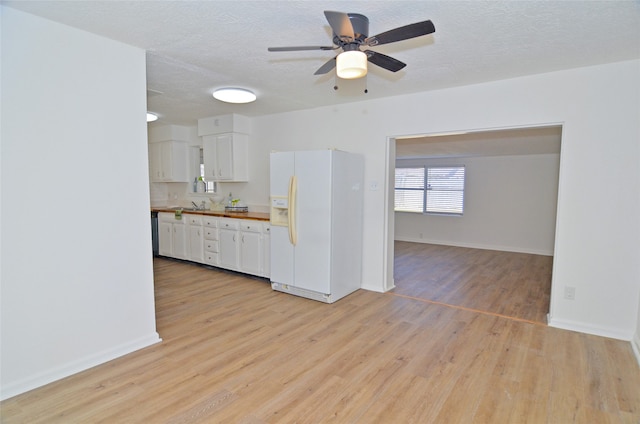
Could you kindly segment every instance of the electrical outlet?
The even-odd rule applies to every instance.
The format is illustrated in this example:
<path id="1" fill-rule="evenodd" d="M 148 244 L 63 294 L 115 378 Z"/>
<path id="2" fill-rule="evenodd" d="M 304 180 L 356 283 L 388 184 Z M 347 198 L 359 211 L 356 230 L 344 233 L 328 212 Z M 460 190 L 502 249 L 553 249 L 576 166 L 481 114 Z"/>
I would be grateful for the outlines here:
<path id="1" fill-rule="evenodd" d="M 564 294 L 564 298 L 567 300 L 575 300 L 576 288 L 574 287 L 569 286 L 565 286 Z"/>

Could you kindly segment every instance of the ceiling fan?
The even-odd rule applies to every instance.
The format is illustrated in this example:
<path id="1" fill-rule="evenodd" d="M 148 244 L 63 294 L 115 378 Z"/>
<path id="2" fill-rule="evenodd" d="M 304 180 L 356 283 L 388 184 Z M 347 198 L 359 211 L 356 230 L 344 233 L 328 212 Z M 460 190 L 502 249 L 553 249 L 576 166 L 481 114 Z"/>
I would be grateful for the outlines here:
<path id="1" fill-rule="evenodd" d="M 395 73 L 405 67 L 405 63 L 386 55 L 367 49 L 363 51 L 361 47 L 371 47 L 409 39 L 433 33 L 436 31 L 432 22 L 428 20 L 400 27 L 369 37 L 369 21 L 367 17 L 361 14 L 353 13 L 345 13 L 333 11 L 324 11 L 325 16 L 333 31 L 333 42 L 335 46 L 303 46 L 281 47 L 269 47 L 268 51 L 276 52 L 289 51 L 318 50 L 343 50 L 339 54 L 322 65 L 314 74 L 319 75 L 325 74 L 336 68 L 338 77 L 346 79 L 362 78 L 367 72 L 367 61 Z"/>

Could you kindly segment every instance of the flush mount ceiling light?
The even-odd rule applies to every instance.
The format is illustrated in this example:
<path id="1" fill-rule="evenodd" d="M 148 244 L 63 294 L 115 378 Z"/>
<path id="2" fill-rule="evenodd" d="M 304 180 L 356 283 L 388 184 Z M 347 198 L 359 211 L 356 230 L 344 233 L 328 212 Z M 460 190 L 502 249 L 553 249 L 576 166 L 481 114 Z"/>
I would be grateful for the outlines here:
<path id="1" fill-rule="evenodd" d="M 344 79 L 355 79 L 363 77 L 367 74 L 367 54 L 358 50 L 352 50 L 350 51 L 346 51 L 339 54 L 336 59 L 336 68 L 337 76 Z"/>
<path id="2" fill-rule="evenodd" d="M 248 90 L 240 88 L 223 88 L 213 91 L 213 97 L 221 101 L 229 103 L 248 103 L 252 102 L 256 100 L 256 95 L 252 92 Z"/>
<path id="3" fill-rule="evenodd" d="M 158 118 L 159 117 L 155 114 L 150 112 L 147 112 L 147 122 L 152 122 L 157 120 Z"/>

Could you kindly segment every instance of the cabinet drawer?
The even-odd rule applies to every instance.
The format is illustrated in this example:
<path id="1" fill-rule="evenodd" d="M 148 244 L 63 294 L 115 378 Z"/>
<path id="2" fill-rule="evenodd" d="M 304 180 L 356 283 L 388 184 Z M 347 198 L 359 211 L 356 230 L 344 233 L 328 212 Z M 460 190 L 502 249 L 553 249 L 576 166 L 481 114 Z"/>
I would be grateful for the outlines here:
<path id="1" fill-rule="evenodd" d="M 218 229 L 216 228 L 204 227 L 204 238 L 210 240 L 218 240 L 219 236 L 218 235 Z"/>
<path id="2" fill-rule="evenodd" d="M 210 252 L 206 251 L 204 257 L 204 261 L 206 264 L 213 265 L 218 265 L 219 262 L 218 257 L 218 253 L 212 252 Z"/>
<path id="3" fill-rule="evenodd" d="M 205 240 L 204 243 L 204 248 L 206 252 L 206 254 L 219 252 L 219 242 L 216 240 Z"/>
<path id="4" fill-rule="evenodd" d="M 188 217 L 187 218 L 187 222 L 191 225 L 202 225 L 202 217 L 197 215 L 190 215 L 188 214 L 184 216 Z"/>
<path id="5" fill-rule="evenodd" d="M 159 221 L 164 222 L 172 222 L 176 221 L 180 222 L 180 220 L 177 220 L 174 213 L 159 212 L 158 215 L 158 217 Z"/>
<path id="6" fill-rule="evenodd" d="M 204 226 L 209 227 L 218 227 L 218 220 L 213 218 L 207 217 L 206 216 L 203 220 Z"/>
<path id="7" fill-rule="evenodd" d="M 262 225 L 260 222 L 247 220 L 243 220 L 240 224 L 240 230 L 246 232 L 262 232 Z"/>
<path id="8" fill-rule="evenodd" d="M 158 215 L 159 222 L 166 222 L 176 224 L 183 224 L 188 221 L 187 217 L 188 216 L 183 214 L 180 219 L 176 219 L 176 215 L 173 213 L 169 213 L 160 212 Z"/>
<path id="9" fill-rule="evenodd" d="M 234 229 L 238 229 L 239 223 L 238 221 L 234 220 L 224 219 L 226 220 L 220 220 L 219 223 L 219 227 L 221 228 Z"/>

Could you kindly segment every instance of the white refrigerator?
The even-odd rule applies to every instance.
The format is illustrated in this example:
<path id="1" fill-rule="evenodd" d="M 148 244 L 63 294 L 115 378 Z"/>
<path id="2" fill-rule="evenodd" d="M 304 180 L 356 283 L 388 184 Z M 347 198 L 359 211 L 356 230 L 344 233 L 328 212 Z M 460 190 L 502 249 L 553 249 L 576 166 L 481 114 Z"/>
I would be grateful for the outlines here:
<path id="1" fill-rule="evenodd" d="M 362 265 L 363 199 L 364 160 L 361 155 L 335 150 L 317 151 L 273 152 L 270 158 L 271 243 L 271 286 L 275 290 L 324 302 L 331 303 L 361 288 Z"/>

